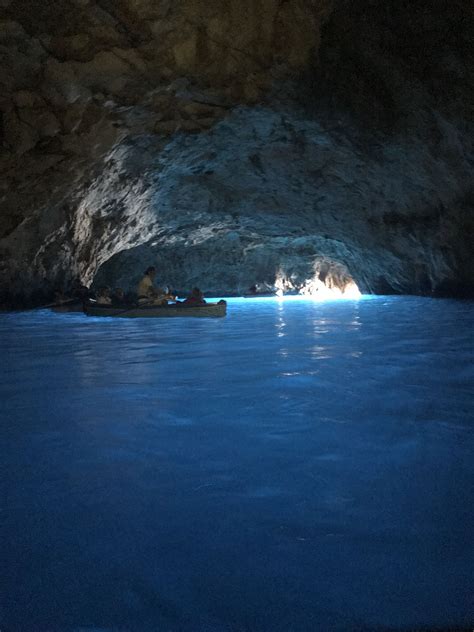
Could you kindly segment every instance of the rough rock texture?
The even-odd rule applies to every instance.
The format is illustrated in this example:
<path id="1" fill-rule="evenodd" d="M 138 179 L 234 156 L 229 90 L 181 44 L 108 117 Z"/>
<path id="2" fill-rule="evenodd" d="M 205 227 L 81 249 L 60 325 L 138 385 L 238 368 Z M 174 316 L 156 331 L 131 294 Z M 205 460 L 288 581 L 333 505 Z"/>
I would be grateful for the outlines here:
<path id="1" fill-rule="evenodd" d="M 78 275 L 83 281 L 132 286 L 144 266 L 155 262 L 163 279 L 181 290 L 195 284 L 212 293 L 238 292 L 256 282 L 299 288 L 323 284 L 343 287 L 353 278 L 363 291 L 462 294 L 472 289 L 472 256 L 469 232 L 472 228 L 473 180 L 473 7 L 456 1 L 434 9 L 427 0 L 404 6 L 394 1 L 276 0 L 162 1 L 142 0 L 66 0 L 58 6 L 38 0 L 0 0 L 0 258 L 0 291 L 4 303 L 38 300 Z"/>
<path id="2" fill-rule="evenodd" d="M 454 251 L 444 252 L 446 237 L 460 231 L 459 209 L 452 209 L 450 204 L 467 173 L 461 172 L 458 178 L 446 183 L 444 166 L 423 147 L 400 141 L 357 151 L 353 140 L 324 129 L 318 122 L 309 122 L 304 114 L 260 107 L 237 109 L 211 131 L 197 137 L 179 136 L 168 143 L 153 174 L 151 205 L 158 223 L 152 241 L 143 246 L 115 256 L 104 267 L 97 281 L 129 286 L 146 263 L 157 263 L 162 278 L 180 289 L 195 283 L 214 293 L 244 290 L 255 282 L 272 284 L 282 279 L 286 288 L 305 286 L 314 276 L 313 268 L 323 259 L 344 263 L 363 291 L 431 291 L 432 283 L 450 272 L 449 264 L 456 266 Z M 146 139 L 136 147 L 137 154 L 157 155 Z M 461 243 L 463 236 L 459 233 L 455 243 Z"/>

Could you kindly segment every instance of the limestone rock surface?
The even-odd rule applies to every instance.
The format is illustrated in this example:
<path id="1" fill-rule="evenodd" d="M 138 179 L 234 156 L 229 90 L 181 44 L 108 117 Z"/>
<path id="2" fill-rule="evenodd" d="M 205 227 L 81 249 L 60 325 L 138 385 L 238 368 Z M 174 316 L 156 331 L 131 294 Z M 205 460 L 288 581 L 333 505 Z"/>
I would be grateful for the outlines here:
<path id="1" fill-rule="evenodd" d="M 306 290 L 318 284 L 343 286 L 353 278 L 362 291 L 464 294 L 472 290 L 473 123 L 473 8 L 460 0 L 435 10 L 424 0 L 409 8 L 391 0 L 338 1 L 334 0 L 182 0 L 65 0 L 59 4 L 37 0 L 0 1 L 0 293 L 2 305 L 30 304 L 47 299 L 55 287 L 67 287 L 72 279 L 132 287 L 144 266 L 157 264 L 163 281 L 183 290 L 194 284 L 211 293 L 237 293 L 256 283 Z"/>
<path id="2" fill-rule="evenodd" d="M 469 244 L 465 237 L 463 220 L 470 210 L 462 197 L 469 169 L 451 172 L 437 152 L 432 154 L 423 146 L 411 143 L 409 139 L 382 139 L 365 150 L 345 131 L 328 129 L 315 121 L 309 121 L 304 111 L 243 107 L 236 110 L 211 130 L 198 136 L 179 135 L 167 143 L 153 172 L 150 203 L 156 223 L 153 238 L 143 245 L 117 254 L 104 265 L 97 277 L 97 283 L 133 287 L 145 266 L 157 264 L 161 281 L 183 291 L 194 284 L 213 294 L 240 293 L 255 283 L 281 286 L 288 290 L 305 288 L 324 271 L 339 263 L 364 292 L 408 292 L 426 293 L 457 274 L 461 252 L 468 258 Z M 136 152 L 157 155 L 144 138 Z"/>

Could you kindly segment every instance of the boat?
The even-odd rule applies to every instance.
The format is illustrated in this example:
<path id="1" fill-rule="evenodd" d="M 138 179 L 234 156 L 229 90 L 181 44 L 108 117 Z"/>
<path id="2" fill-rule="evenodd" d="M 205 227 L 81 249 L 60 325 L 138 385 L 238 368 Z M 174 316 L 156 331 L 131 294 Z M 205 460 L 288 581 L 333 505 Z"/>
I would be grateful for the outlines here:
<path id="1" fill-rule="evenodd" d="M 83 301 L 81 300 L 76 300 L 72 301 L 69 301 L 62 303 L 57 304 L 50 306 L 51 310 L 57 313 L 64 313 L 83 312 L 84 308 Z"/>
<path id="2" fill-rule="evenodd" d="M 265 297 L 265 298 L 278 296 L 276 292 L 270 291 L 266 292 L 247 293 L 242 295 L 243 298 L 254 298 Z"/>
<path id="3" fill-rule="evenodd" d="M 125 317 L 129 318 L 146 317 L 150 318 L 167 317 L 225 317 L 227 309 L 227 304 L 224 300 L 217 303 L 207 303 L 203 305 L 186 305 L 182 303 L 172 304 L 161 306 L 148 305 L 124 307 L 119 306 L 101 305 L 90 302 L 84 305 L 84 313 L 89 316 L 110 317 Z"/>

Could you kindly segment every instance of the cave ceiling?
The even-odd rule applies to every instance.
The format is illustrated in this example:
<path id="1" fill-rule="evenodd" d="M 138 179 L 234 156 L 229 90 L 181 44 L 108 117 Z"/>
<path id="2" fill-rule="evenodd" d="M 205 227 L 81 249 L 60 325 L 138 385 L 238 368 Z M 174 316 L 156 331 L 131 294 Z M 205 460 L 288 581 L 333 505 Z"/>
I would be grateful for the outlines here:
<path id="1" fill-rule="evenodd" d="M 158 262 L 162 276 L 176 285 L 200 284 L 206 291 L 235 293 L 252 282 L 272 283 L 278 274 L 284 285 L 298 289 L 323 268 L 344 269 L 364 291 L 460 294 L 472 288 L 472 250 L 467 236 L 472 229 L 473 179 L 473 5 L 459 1 L 435 7 L 428 2 L 305 0 L 183 0 L 64 0 L 58 4 L 37 0 L 0 0 L 0 294 L 3 304 L 33 301 L 78 277 L 89 285 L 98 274 L 103 282 L 131 285 L 145 262 Z"/>

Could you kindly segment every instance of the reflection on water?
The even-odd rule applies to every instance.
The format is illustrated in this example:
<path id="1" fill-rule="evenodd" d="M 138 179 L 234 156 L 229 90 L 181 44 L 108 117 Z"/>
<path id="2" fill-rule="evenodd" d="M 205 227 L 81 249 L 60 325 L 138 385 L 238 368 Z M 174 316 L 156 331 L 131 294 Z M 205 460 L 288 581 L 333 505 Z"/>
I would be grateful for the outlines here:
<path id="1" fill-rule="evenodd" d="M 329 347 L 327 347 L 319 345 L 313 345 L 311 348 L 311 354 L 313 358 L 320 359 L 326 359 L 330 358 L 329 349 L 330 351 Z"/>
<path id="2" fill-rule="evenodd" d="M 301 631 L 462 626 L 470 622 L 469 586 L 474 566 L 470 534 L 474 511 L 467 494 L 474 476 L 472 305 L 460 302 L 386 297 L 353 302 L 315 303 L 309 300 L 230 299 L 227 319 L 110 320 L 37 312 L 0 315 L 2 358 L 0 386 L 3 457 L 2 469 L 4 538 L 9 544 L 3 564 L 10 588 L 0 621 L 5 630 L 174 630 L 196 632 L 207 630 Z"/>

